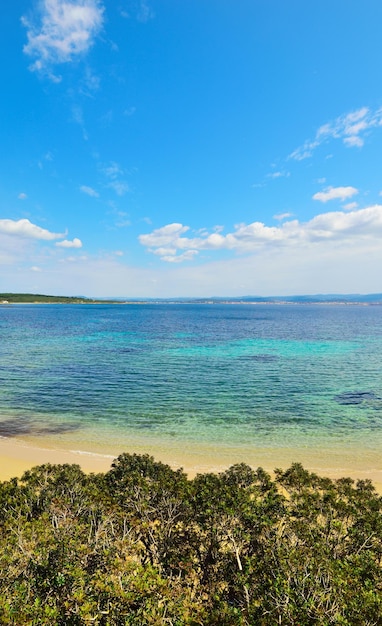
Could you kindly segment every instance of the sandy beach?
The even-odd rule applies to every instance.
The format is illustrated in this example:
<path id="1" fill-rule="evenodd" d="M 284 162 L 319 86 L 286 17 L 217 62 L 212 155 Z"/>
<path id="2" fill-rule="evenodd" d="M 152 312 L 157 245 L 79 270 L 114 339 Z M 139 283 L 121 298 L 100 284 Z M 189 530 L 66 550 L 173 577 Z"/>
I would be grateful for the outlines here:
<path id="1" fill-rule="evenodd" d="M 193 448 L 184 449 L 177 444 L 160 445 L 150 442 L 136 441 L 131 447 L 113 451 L 108 450 L 84 451 L 52 447 L 52 440 L 42 441 L 40 445 L 19 439 L 9 438 L 0 438 L 0 480 L 8 480 L 13 477 L 21 477 L 23 472 L 37 465 L 48 463 L 58 464 L 71 463 L 79 464 L 85 472 L 107 472 L 114 458 L 123 452 L 143 454 L 148 453 L 158 460 L 168 464 L 175 469 L 182 467 L 190 477 L 202 472 L 219 472 L 236 463 L 244 462 L 255 468 L 260 466 L 271 473 L 277 466 L 285 469 L 295 462 L 301 462 L 306 468 L 319 474 L 336 479 L 345 476 L 356 479 L 370 479 L 381 494 L 382 492 L 382 464 L 381 455 L 374 451 L 361 450 L 356 454 L 348 450 L 332 450 L 328 451 L 307 449 L 302 450 L 287 448 L 269 449 L 237 448 L 227 448 L 215 447 L 209 444 L 199 444 Z"/>

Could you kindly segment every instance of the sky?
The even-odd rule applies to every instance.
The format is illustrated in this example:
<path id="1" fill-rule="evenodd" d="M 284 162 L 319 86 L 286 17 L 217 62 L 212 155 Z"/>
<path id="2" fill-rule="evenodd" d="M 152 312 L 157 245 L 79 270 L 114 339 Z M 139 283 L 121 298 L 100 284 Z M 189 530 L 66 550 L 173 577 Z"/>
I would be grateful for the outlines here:
<path id="1" fill-rule="evenodd" d="M 379 0 L 324 0 L 308 2 L 304 0 L 19 0 L 0 7 L 1 49 L 0 150 L 0 292 L 19 292 L 96 297 L 194 297 L 382 292 L 382 39 L 380 35 L 382 4 Z"/>

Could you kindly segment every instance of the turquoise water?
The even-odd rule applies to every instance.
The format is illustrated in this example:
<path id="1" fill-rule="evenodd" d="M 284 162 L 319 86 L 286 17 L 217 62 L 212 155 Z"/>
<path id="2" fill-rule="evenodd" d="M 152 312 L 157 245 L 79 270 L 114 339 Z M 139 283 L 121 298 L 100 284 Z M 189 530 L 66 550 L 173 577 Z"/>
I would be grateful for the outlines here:
<path id="1" fill-rule="evenodd" d="M 299 446 L 308 447 L 324 441 L 375 448 L 382 440 L 382 306 L 286 305 L 106 305 L 16 305 L 0 307 L 0 437 L 51 437 L 61 441 L 81 441 L 81 449 L 108 442 L 127 443 L 135 436 L 189 443 L 206 442 L 222 445 L 272 447 Z"/>

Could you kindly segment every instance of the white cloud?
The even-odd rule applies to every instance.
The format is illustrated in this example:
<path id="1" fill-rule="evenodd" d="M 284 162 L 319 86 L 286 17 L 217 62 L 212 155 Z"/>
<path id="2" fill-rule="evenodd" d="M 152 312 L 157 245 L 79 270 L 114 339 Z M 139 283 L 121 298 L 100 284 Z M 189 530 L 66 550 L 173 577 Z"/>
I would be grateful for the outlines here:
<path id="1" fill-rule="evenodd" d="M 358 207 L 358 203 L 356 202 L 351 202 L 344 205 L 343 206 L 344 209 L 347 210 L 353 210 L 357 208 Z"/>
<path id="2" fill-rule="evenodd" d="M 273 219 L 275 219 L 279 221 L 281 221 L 293 216 L 293 213 L 288 212 L 284 212 L 286 213 L 277 214 L 273 216 Z"/>
<path id="3" fill-rule="evenodd" d="M 166 257 L 175 256 L 177 252 L 177 248 L 175 247 L 160 247 L 152 250 L 153 254 L 154 254 L 161 257 Z"/>
<path id="4" fill-rule="evenodd" d="M 40 272 L 43 270 L 40 267 L 36 266 L 32 266 L 30 269 L 31 271 L 36 272 Z"/>
<path id="5" fill-rule="evenodd" d="M 275 179 L 283 177 L 288 177 L 290 176 L 290 172 L 286 171 L 276 171 L 268 174 L 267 175 L 268 178 Z"/>
<path id="6" fill-rule="evenodd" d="M 164 261 L 171 263 L 180 263 L 184 261 L 191 260 L 192 260 L 194 256 L 198 254 L 198 250 L 189 250 L 177 256 L 171 254 L 167 256 L 165 255 L 161 257 L 161 260 Z"/>
<path id="7" fill-rule="evenodd" d="M 75 237 L 72 241 L 68 240 L 64 240 L 55 244 L 57 247 L 68 248 L 80 248 L 82 247 L 82 243 L 80 239 L 76 238 Z"/>
<path id="8" fill-rule="evenodd" d="M 66 233 L 53 233 L 32 223 L 27 219 L 21 219 L 17 221 L 9 219 L 0 219 L 0 233 L 16 236 L 24 238 L 29 238 L 41 240 L 53 240 L 65 237 Z"/>
<path id="9" fill-rule="evenodd" d="M 160 248 L 169 244 L 175 241 L 175 242 L 179 240 L 181 234 L 189 230 L 189 227 L 183 225 L 178 223 L 173 223 L 157 229 L 156 229 L 149 234 L 144 234 L 139 236 L 139 240 L 141 244 L 149 248 Z"/>
<path id="10" fill-rule="evenodd" d="M 88 257 L 85 255 L 78 255 L 76 256 L 66 256 L 65 258 L 61 258 L 59 261 L 61 263 L 75 263 L 84 262 L 88 260 Z"/>
<path id="11" fill-rule="evenodd" d="M 85 185 L 81 185 L 83 186 L 80 186 L 80 191 L 90 196 L 91 197 L 98 198 L 100 194 L 91 187 Z"/>
<path id="12" fill-rule="evenodd" d="M 343 201 L 359 193 L 356 188 L 349 186 L 346 187 L 329 187 L 324 190 L 313 195 L 313 199 L 325 203 L 330 200 L 337 199 Z"/>
<path id="13" fill-rule="evenodd" d="M 343 142 L 344 140 L 344 144 L 350 147 L 362 147 L 364 144 L 364 140 L 360 137 L 357 135 L 353 135 L 355 136 L 344 137 Z"/>
<path id="14" fill-rule="evenodd" d="M 173 263 L 192 259 L 198 251 L 229 250 L 243 254 L 248 254 L 271 248 L 305 247 L 322 242 L 340 242 L 354 245 L 361 240 L 377 240 L 379 244 L 382 233 L 382 205 L 375 205 L 364 209 L 349 212 L 339 211 L 319 214 L 306 223 L 295 220 L 285 221 L 279 226 L 268 226 L 261 222 L 255 222 L 248 224 L 239 224 L 235 226 L 234 231 L 226 234 L 206 232 L 204 236 L 192 237 L 183 236 L 189 231 L 189 227 L 178 223 L 169 224 L 150 233 L 138 236 L 140 243 L 150 251 L 165 261 Z"/>
<path id="15" fill-rule="evenodd" d="M 77 57 L 86 53 L 94 43 L 95 38 L 102 28 L 104 8 L 99 0 L 43 0 L 40 4 L 39 21 L 22 16 L 22 22 L 27 29 L 27 43 L 24 47 L 24 53 L 35 59 L 30 69 L 48 74 L 54 80 L 59 82 L 60 78 L 51 73 L 50 69 L 53 65 L 70 62 Z"/>
<path id="16" fill-rule="evenodd" d="M 27 197 L 28 197 L 26 193 L 19 193 L 18 198 L 18 199 L 23 200 L 27 199 Z"/>
<path id="17" fill-rule="evenodd" d="M 308 140 L 289 155 L 289 159 L 302 160 L 311 157 L 316 148 L 325 143 L 333 139 L 340 139 L 347 147 L 363 147 L 365 134 L 372 129 L 382 125 L 382 107 L 372 112 L 368 107 L 363 107 L 355 111 L 340 116 L 334 120 L 325 124 L 318 129 L 313 140 Z"/>

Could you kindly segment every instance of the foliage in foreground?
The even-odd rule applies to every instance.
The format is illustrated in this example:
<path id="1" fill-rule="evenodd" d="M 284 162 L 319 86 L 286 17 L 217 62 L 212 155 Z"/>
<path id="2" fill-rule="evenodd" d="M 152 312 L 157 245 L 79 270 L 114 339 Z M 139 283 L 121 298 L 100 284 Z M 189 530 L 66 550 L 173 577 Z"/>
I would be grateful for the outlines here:
<path id="1" fill-rule="evenodd" d="M 13 479 L 0 485 L 0 625 L 24 625 L 169 626 L 319 625 L 366 626 L 382 624 L 382 501 L 369 481 L 332 480 L 310 473 L 297 463 L 286 471 L 276 470 L 274 480 L 260 468 L 255 471 L 243 464 L 233 466 L 224 473 L 199 475 L 193 480 L 148 456 L 122 454 L 107 474 L 85 475 L 77 465 L 43 465 L 25 473 L 21 480 Z"/>

